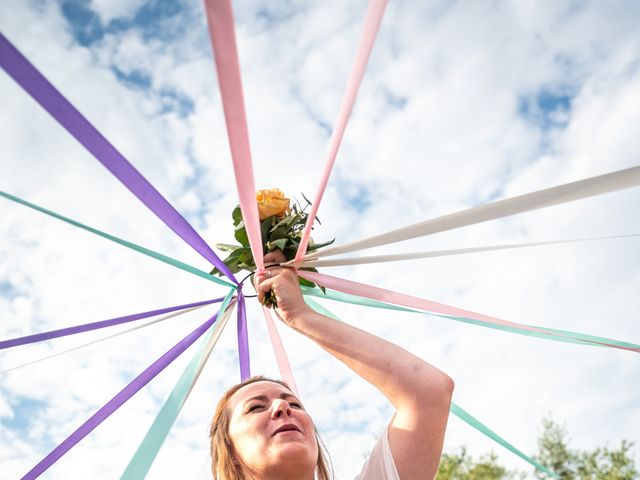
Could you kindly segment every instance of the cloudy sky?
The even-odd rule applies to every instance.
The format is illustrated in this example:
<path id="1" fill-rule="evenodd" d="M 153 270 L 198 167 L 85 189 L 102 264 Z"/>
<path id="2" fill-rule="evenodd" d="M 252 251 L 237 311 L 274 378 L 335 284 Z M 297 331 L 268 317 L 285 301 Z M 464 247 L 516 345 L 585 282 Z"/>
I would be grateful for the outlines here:
<path id="1" fill-rule="evenodd" d="M 633 1 L 390 1 L 319 216 L 314 238 L 346 242 L 487 202 L 640 164 L 640 3 Z M 230 213 L 237 201 L 219 93 L 201 1 L 87 0 L 82 1 L 6 0 L 0 3 L 0 31 L 135 165 L 211 244 L 233 240 Z M 616 446 L 622 438 L 640 441 L 640 366 L 634 353 L 538 340 L 421 315 L 383 312 L 326 302 L 322 303 L 346 321 L 399 344 L 448 372 L 456 382 L 455 401 L 525 452 L 533 454 L 544 414 L 566 423 L 574 447 Z M 234 2 L 239 47 L 257 188 L 279 187 L 290 195 L 313 195 L 366 9 L 366 1 L 240 1 Z M 327 268 L 323 271 L 523 323 L 569 329 L 639 343 L 640 246 L 637 237 L 379 265 Z M 0 339 L 220 296 L 225 289 L 0 198 Z M 206 270 L 210 266 L 160 222 L 4 73 L 0 75 L 0 189 Z M 212 313 L 210 307 L 0 376 L 0 478 L 19 478 L 150 363 Z M 302 395 L 330 451 L 338 478 L 352 478 L 393 411 L 375 390 L 298 334 L 280 328 Z M 636 233 L 640 233 L 640 189 L 633 189 L 370 251 L 386 253 Z M 113 478 L 121 472 L 190 357 L 191 349 L 48 471 L 45 478 Z M 219 394 L 239 378 L 234 322 L 230 322 L 148 478 L 209 478 L 208 424 Z M 529 472 L 530 467 L 457 419 L 451 417 L 444 449 L 466 446 L 474 456 L 494 450 L 505 464 Z M 1 352 L 0 371 L 123 330 L 118 328 Z M 261 314 L 253 302 L 248 309 L 253 373 L 278 374 Z"/>

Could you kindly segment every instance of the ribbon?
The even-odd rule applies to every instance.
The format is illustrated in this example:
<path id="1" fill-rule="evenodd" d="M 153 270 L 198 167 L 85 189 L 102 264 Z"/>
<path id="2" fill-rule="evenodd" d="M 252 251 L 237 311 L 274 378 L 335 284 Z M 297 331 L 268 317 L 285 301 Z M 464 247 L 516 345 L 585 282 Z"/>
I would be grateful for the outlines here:
<path id="1" fill-rule="evenodd" d="M 154 251 L 91 227 L 57 213 L 34 204 L 13 195 L 0 191 L 0 196 L 65 222 L 76 227 L 83 229 L 104 238 L 155 259 L 213 282 L 228 287 L 233 287 L 233 285 L 185 263 Z"/>
<path id="2" fill-rule="evenodd" d="M 240 370 L 241 374 L 241 381 L 244 381 L 251 377 L 250 370 L 250 361 L 248 337 L 245 299 L 240 289 L 238 291 L 238 305 L 237 328 L 237 334 Z"/>
<path id="3" fill-rule="evenodd" d="M 262 308 L 266 323 L 269 336 L 274 352 L 281 377 L 289 386 L 291 390 L 296 396 L 300 398 L 299 392 L 295 380 L 290 364 L 276 326 L 271 316 L 270 310 L 263 306 Z"/>
<path id="4" fill-rule="evenodd" d="M 478 420 L 463 409 L 458 405 L 453 402 L 452 403 L 449 411 L 469 425 L 476 429 L 502 446 L 518 456 L 539 470 L 556 479 L 560 479 L 561 477 L 548 469 L 534 459 L 528 456 L 507 441 Z"/>
<path id="5" fill-rule="evenodd" d="M 301 288 L 305 296 L 309 295 L 320 298 L 324 298 L 340 302 L 376 308 L 424 314 L 428 315 L 475 325 L 527 336 L 562 342 L 601 347 L 615 346 L 624 349 L 640 351 L 640 345 L 576 332 L 545 327 L 544 330 L 560 334 L 558 337 L 550 337 L 545 333 L 523 330 L 519 328 L 488 324 L 484 322 L 465 317 L 439 314 L 427 311 L 411 309 L 374 300 L 327 289 L 323 293 L 320 289 L 303 286 Z"/>
<path id="6" fill-rule="evenodd" d="M 165 368 L 199 338 L 216 320 L 217 313 L 189 334 L 153 363 L 118 393 L 69 436 L 24 476 L 21 480 L 33 480 L 43 473 L 89 433 L 99 425 Z"/>
<path id="7" fill-rule="evenodd" d="M 186 220 L 128 161 L 35 67 L 0 33 L 0 63 L 7 73 L 36 101 L 141 201 L 171 229 L 202 256 L 237 284 L 236 279 L 226 266 Z"/>
<path id="8" fill-rule="evenodd" d="M 235 34 L 233 14 L 230 0 L 205 0 L 205 6 L 223 106 L 235 177 L 243 219 L 256 267 L 260 273 L 264 268 L 262 240 L 256 198 L 256 190 L 254 180 L 241 78 Z"/>
<path id="9" fill-rule="evenodd" d="M 216 299 L 197 302 L 188 304 L 165 308 L 99 321 L 64 328 L 16 338 L 2 341 L 0 341 L 0 350 L 18 346 L 76 334 L 117 325 L 167 313 L 190 308 L 219 302 L 223 300 L 223 297 Z"/>
<path id="10" fill-rule="evenodd" d="M 561 334 L 563 336 L 551 337 L 545 334 L 534 331 L 529 331 L 507 326 L 488 324 L 484 322 L 465 317 L 438 314 L 432 312 L 407 308 L 349 294 L 327 289 L 324 292 L 320 289 L 303 286 L 301 288 L 305 296 L 309 295 L 320 298 L 324 298 L 340 302 L 376 308 L 424 314 L 442 318 L 504 331 L 517 334 L 562 342 L 601 347 L 605 347 L 611 345 L 615 345 L 623 349 L 640 349 L 640 345 L 627 342 L 619 341 L 607 338 L 588 335 L 582 333 L 545 327 L 545 330 L 552 332 Z"/>
<path id="11" fill-rule="evenodd" d="M 231 314 L 231 309 L 226 310 L 235 290 L 230 290 L 223 302 L 218 312 L 219 319 L 203 341 L 179 379 L 163 405 L 122 475 L 120 480 L 136 480 L 145 478 L 163 443 L 199 377 Z"/>
<path id="12" fill-rule="evenodd" d="M 353 64 L 350 72 L 337 119 L 331 138 L 320 183 L 318 187 L 296 255 L 295 260 L 300 261 L 306 252 L 312 227 L 330 175 L 357 95 L 376 36 L 380 26 L 387 2 L 387 0 L 370 0 L 365 18 L 364 27 Z"/>
<path id="13" fill-rule="evenodd" d="M 305 295 L 304 297 L 305 303 L 307 303 L 313 310 L 326 316 L 332 318 L 336 320 L 341 320 L 337 316 L 320 304 L 312 299 Z"/>
<path id="14" fill-rule="evenodd" d="M 0 371 L 0 375 L 1 375 L 33 365 L 80 349 L 103 342 L 110 339 L 123 335 L 127 333 L 147 327 L 167 320 L 190 312 L 205 307 L 203 306 L 198 306 L 175 312 L 165 315 L 151 321 L 121 331 L 117 333 L 102 337 L 98 339 L 69 348 L 16 366 Z"/>
<path id="15" fill-rule="evenodd" d="M 380 288 L 322 274 L 299 270 L 298 275 L 317 284 L 352 295 L 431 312 L 453 319 L 497 329 L 554 340 L 567 341 L 598 346 L 604 346 L 636 352 L 640 352 L 640 346 L 606 339 L 594 340 L 598 337 L 576 335 L 572 332 L 565 331 L 521 324 L 504 320 L 440 303 Z"/>
<path id="16" fill-rule="evenodd" d="M 453 402 L 450 408 L 451 413 L 452 413 L 465 422 L 482 433 L 529 463 L 540 470 L 555 478 L 561 478 L 552 472 L 535 460 L 525 454 L 494 432 L 481 422 Z M 331 312 L 308 297 L 304 299 L 313 309 L 322 314 L 338 320 L 341 320 Z"/>
<path id="17" fill-rule="evenodd" d="M 441 232 L 538 209 L 544 208 L 640 185 L 640 166 L 630 168 L 553 187 L 506 199 L 439 217 L 428 220 L 364 239 L 316 251 L 308 257 L 328 256 L 357 251 Z"/>
<path id="18" fill-rule="evenodd" d="M 640 234 L 623 235 L 587 238 L 581 239 L 571 239 L 551 241 L 533 242 L 517 244 L 498 245 L 457 249 L 384 255 L 358 257 L 342 258 L 324 260 L 311 258 L 296 265 L 295 261 L 285 262 L 282 266 L 290 266 L 295 265 L 299 268 L 312 267 L 319 267 L 342 266 L 378 263 L 428 258 L 483 252 L 522 248 L 571 243 L 623 238 L 638 237 Z"/>

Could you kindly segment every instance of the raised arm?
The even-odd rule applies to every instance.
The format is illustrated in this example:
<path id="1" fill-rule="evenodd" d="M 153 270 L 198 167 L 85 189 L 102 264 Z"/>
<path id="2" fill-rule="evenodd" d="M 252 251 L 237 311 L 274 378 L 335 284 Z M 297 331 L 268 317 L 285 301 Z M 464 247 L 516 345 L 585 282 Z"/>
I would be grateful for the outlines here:
<path id="1" fill-rule="evenodd" d="M 260 300 L 269 289 L 274 292 L 278 304 L 277 313 L 287 325 L 311 339 L 381 391 L 396 409 L 389 426 L 389 443 L 401 480 L 421 480 L 434 478 L 439 464 L 454 383 L 451 378 L 435 367 L 398 346 L 359 329 L 318 313 L 306 305 L 302 296 L 295 271 L 289 268 L 275 267 L 258 276 L 256 282 Z M 285 260 L 281 254 L 272 252 L 265 257 L 266 263 L 279 263 Z"/>

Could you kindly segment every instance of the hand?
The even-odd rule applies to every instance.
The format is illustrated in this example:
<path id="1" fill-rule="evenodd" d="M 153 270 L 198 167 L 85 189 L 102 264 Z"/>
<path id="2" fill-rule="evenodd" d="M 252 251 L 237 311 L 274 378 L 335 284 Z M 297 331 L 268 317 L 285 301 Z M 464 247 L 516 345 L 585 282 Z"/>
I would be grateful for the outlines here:
<path id="1" fill-rule="evenodd" d="M 298 277 L 294 268 L 276 266 L 267 268 L 263 274 L 256 274 L 254 280 L 259 302 L 263 302 L 265 294 L 272 291 L 276 298 L 277 306 L 276 311 L 279 317 L 288 325 L 292 325 L 294 320 L 312 311 L 304 301 L 299 285 Z M 265 264 L 279 264 L 285 262 L 286 258 L 281 251 L 277 250 L 267 254 L 264 259 Z"/>

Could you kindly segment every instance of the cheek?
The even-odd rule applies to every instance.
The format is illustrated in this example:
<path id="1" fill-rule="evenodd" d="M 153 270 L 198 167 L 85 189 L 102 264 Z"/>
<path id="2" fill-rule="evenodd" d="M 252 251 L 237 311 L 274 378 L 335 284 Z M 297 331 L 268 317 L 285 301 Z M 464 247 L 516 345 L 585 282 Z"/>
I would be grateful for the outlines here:
<path id="1" fill-rule="evenodd" d="M 232 442 L 234 449 L 239 457 L 245 461 L 254 456 L 255 454 L 260 452 L 263 443 L 258 431 L 258 426 L 253 422 L 242 421 L 231 424 L 229 430 L 229 436 Z"/>

